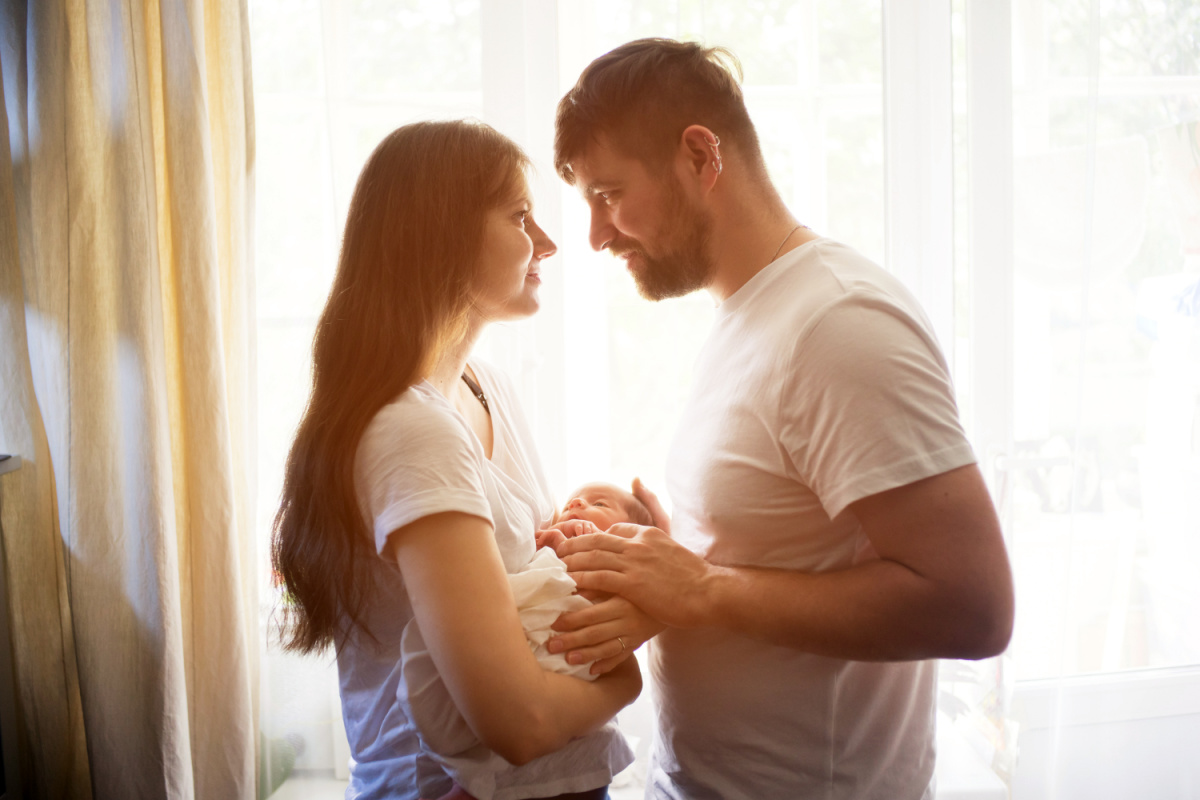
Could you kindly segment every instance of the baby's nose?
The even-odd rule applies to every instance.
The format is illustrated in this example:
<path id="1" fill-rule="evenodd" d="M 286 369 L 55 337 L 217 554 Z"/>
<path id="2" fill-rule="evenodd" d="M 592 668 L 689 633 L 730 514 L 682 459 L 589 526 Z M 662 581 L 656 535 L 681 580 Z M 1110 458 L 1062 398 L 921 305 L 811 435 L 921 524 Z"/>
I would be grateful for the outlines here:
<path id="1" fill-rule="evenodd" d="M 567 509 L 578 508 L 582 508 L 586 506 L 586 502 L 580 497 L 576 497 L 570 499 L 567 504 Z"/>

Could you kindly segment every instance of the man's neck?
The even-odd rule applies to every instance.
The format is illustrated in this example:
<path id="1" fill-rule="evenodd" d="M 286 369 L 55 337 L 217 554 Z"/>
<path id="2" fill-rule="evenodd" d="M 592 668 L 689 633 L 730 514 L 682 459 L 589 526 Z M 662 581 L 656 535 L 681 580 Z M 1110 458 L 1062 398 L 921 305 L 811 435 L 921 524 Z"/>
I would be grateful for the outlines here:
<path id="1" fill-rule="evenodd" d="M 724 302 L 770 263 L 791 250 L 818 237 L 795 219 L 772 188 L 767 194 L 760 191 L 732 192 L 718 202 L 714 215 L 715 221 L 711 243 L 714 266 L 711 280 L 707 289 L 717 304 Z"/>

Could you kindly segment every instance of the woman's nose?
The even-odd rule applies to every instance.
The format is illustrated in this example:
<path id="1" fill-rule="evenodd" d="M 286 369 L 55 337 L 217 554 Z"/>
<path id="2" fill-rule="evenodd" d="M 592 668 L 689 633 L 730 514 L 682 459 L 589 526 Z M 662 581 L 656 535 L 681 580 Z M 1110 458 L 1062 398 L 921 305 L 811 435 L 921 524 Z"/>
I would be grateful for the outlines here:
<path id="1" fill-rule="evenodd" d="M 532 227 L 531 234 L 534 245 L 534 257 L 540 260 L 552 256 L 557 250 L 556 245 L 539 225 L 530 218 L 527 222 L 527 228 Z"/>

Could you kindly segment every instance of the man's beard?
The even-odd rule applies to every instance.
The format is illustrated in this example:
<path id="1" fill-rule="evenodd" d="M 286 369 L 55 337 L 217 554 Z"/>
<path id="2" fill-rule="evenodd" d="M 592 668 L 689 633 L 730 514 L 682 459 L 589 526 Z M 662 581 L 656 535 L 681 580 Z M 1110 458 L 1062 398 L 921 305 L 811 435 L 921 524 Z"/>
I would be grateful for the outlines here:
<path id="1" fill-rule="evenodd" d="M 618 238 L 609 249 L 617 256 L 633 252 L 638 263 L 637 268 L 630 270 L 638 290 L 643 298 L 654 301 L 683 296 L 707 286 L 713 269 L 712 259 L 708 249 L 710 225 L 708 216 L 689 207 L 680 188 L 671 182 L 668 192 L 669 209 L 662 230 L 664 238 L 669 236 L 678 243 L 661 254 L 651 256 L 640 242 L 630 241 L 624 245 Z"/>

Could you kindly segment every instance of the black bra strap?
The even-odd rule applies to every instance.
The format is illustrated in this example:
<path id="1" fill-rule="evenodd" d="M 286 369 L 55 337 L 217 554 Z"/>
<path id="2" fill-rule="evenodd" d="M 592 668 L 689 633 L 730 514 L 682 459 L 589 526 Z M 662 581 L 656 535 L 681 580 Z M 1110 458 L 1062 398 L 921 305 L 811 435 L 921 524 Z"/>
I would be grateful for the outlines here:
<path id="1" fill-rule="evenodd" d="M 490 414 L 490 410 L 486 396 L 478 382 L 473 379 L 465 372 L 462 375 L 462 379 L 482 405 L 485 411 Z"/>

